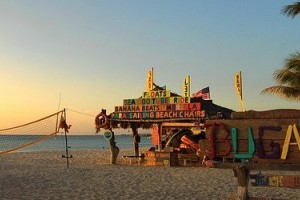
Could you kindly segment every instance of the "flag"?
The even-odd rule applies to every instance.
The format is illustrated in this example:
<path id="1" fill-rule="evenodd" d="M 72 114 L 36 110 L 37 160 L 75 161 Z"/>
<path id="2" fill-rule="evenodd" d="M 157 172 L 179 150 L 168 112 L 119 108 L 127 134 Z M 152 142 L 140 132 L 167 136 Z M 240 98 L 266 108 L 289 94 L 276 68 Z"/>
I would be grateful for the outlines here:
<path id="1" fill-rule="evenodd" d="M 183 97 L 190 97 L 190 77 L 191 76 L 187 75 L 184 80 L 183 85 L 183 89 L 182 87 L 183 91 Z"/>
<path id="2" fill-rule="evenodd" d="M 245 111 L 243 100 L 242 86 L 242 82 L 241 71 L 240 71 L 236 73 L 234 77 L 234 81 L 236 92 L 240 102 L 241 111 Z"/>
<path id="3" fill-rule="evenodd" d="M 192 94 L 192 97 L 201 97 L 205 100 L 209 100 L 210 98 L 210 92 L 209 87 L 205 87 L 207 88 L 203 88 L 203 89 L 196 92 Z"/>
<path id="4" fill-rule="evenodd" d="M 234 79 L 235 77 L 235 87 L 238 97 L 239 95 L 240 100 L 244 99 L 242 97 L 242 84 L 241 71 L 240 71 L 236 73 Z"/>
<path id="5" fill-rule="evenodd" d="M 152 90 L 153 90 L 153 68 L 151 68 L 147 74 L 146 87 L 146 91 L 148 91 L 148 92 Z"/>

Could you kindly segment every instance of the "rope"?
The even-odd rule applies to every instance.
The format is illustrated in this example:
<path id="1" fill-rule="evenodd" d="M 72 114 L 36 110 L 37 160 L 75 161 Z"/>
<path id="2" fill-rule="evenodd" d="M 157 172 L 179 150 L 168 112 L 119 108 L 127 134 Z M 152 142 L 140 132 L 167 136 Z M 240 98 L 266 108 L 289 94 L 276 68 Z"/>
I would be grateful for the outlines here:
<path id="1" fill-rule="evenodd" d="M 90 116 L 91 117 L 95 117 L 95 115 L 89 114 L 79 111 L 78 111 L 71 109 L 67 109 L 66 107 L 66 110 L 77 113 L 83 115 Z"/>

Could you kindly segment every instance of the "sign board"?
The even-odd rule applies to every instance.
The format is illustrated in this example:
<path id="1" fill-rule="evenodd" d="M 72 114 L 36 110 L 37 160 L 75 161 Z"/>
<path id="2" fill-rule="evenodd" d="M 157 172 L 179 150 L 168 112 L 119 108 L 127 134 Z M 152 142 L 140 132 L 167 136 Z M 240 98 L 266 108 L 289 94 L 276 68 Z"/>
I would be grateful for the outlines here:
<path id="1" fill-rule="evenodd" d="M 104 132 L 103 136 L 106 140 L 110 140 L 112 137 L 112 132 L 110 130 L 106 129 Z"/>

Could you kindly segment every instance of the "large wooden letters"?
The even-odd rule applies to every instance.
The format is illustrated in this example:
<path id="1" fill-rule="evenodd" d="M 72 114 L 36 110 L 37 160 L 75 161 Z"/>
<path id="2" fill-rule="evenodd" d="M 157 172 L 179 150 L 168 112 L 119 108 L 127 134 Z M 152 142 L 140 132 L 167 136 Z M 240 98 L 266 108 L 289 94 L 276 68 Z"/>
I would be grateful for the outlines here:
<path id="1" fill-rule="evenodd" d="M 232 128 L 232 144 L 234 152 L 234 156 L 235 158 L 244 159 L 248 159 L 253 158 L 253 157 L 255 150 L 255 145 L 253 135 L 251 128 L 249 128 L 247 129 L 248 137 L 248 153 L 246 154 L 236 153 L 238 152 L 238 148 L 237 141 L 238 141 L 237 134 L 237 130 L 236 128 Z"/>
<path id="2" fill-rule="evenodd" d="M 207 124 L 206 127 L 211 126 L 211 130 L 209 138 L 209 141 L 210 145 L 208 157 L 212 160 L 214 159 L 216 155 L 219 156 L 226 156 L 230 153 L 231 149 L 230 139 L 229 138 L 230 134 L 226 124 L 218 123 L 214 123 L 212 124 Z M 223 152 L 220 152 L 216 153 L 215 150 L 215 143 L 224 144 L 226 148 Z M 215 138 L 216 129 L 221 128 L 222 132 L 226 133 L 225 134 L 222 138 Z"/>
<path id="3" fill-rule="evenodd" d="M 272 141 L 272 145 L 273 153 L 266 155 L 264 148 L 263 141 L 262 137 L 263 139 L 264 132 L 265 130 L 280 131 L 282 130 L 282 127 L 276 126 L 261 126 L 263 127 L 259 127 L 259 133 L 258 131 L 259 136 L 257 146 L 257 152 L 258 150 L 257 156 L 264 159 L 279 159 L 280 157 L 280 144 Z"/>
<path id="4" fill-rule="evenodd" d="M 282 152 L 281 157 L 281 159 L 285 160 L 287 156 L 288 150 L 290 145 L 296 145 L 297 143 L 299 151 L 300 149 L 300 140 L 299 133 L 297 129 L 297 126 L 294 124 L 293 126 L 291 125 L 288 126 L 288 131 L 287 129 L 286 137 L 284 143 Z M 296 140 L 296 143 L 291 143 L 292 132 L 293 132 Z"/>

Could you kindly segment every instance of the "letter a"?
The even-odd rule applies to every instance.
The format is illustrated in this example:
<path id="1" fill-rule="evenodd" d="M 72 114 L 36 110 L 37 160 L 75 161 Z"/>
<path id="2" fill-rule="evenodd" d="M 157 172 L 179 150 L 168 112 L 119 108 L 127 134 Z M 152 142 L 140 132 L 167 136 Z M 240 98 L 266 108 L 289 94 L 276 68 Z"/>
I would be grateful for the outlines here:
<path id="1" fill-rule="evenodd" d="M 285 160 L 287 156 L 288 150 L 290 145 L 294 145 L 298 144 L 298 148 L 300 151 L 300 141 L 299 132 L 298 132 L 296 124 L 292 125 L 294 126 L 290 125 L 289 124 L 288 129 L 286 135 L 286 136 L 283 147 L 281 157 L 282 160 Z M 291 143 L 291 139 L 292 133 L 293 132 L 297 143 Z"/>

